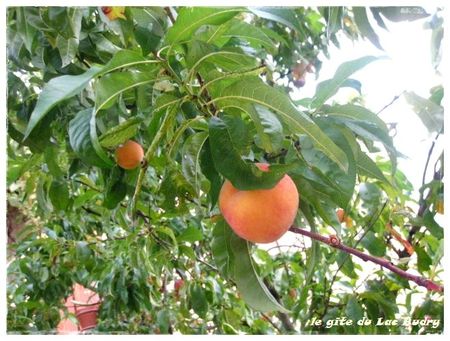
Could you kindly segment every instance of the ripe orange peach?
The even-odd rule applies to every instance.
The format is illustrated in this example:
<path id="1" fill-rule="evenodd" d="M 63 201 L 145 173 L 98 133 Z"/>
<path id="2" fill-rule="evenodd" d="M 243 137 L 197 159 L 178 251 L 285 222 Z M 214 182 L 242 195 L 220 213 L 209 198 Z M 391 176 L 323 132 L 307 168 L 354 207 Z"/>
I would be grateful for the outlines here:
<path id="1" fill-rule="evenodd" d="M 221 189 L 219 196 L 219 208 L 224 218 L 237 235 L 244 239 L 256 243 L 269 243 L 279 239 L 287 231 L 294 221 L 299 205 L 299 194 L 293 180 L 286 174 L 272 189 L 248 190 L 238 190 L 232 185 L 230 181 L 226 180 Z M 257 164 L 258 168 L 265 172 L 269 171 L 269 164 Z"/>
<path id="2" fill-rule="evenodd" d="M 128 170 L 133 169 L 140 165 L 144 157 L 144 151 L 140 144 L 131 140 L 129 140 L 124 144 L 116 149 L 116 159 L 117 163 L 120 167 Z"/>

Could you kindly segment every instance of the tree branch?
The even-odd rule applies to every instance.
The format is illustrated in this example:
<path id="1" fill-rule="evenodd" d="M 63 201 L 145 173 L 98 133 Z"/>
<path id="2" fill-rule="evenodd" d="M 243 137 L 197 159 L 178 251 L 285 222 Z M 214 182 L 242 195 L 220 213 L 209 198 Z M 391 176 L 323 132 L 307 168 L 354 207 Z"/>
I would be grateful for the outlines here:
<path id="1" fill-rule="evenodd" d="M 428 290 L 431 291 L 444 292 L 444 287 L 430 280 L 407 272 L 393 265 L 392 263 L 385 259 L 369 255 L 363 252 L 340 243 L 340 240 L 335 236 L 328 237 L 296 227 L 290 227 L 291 232 L 303 235 L 331 246 L 342 251 L 355 256 L 365 261 L 370 261 L 383 267 L 406 279 L 414 282 L 420 286 L 424 287 Z"/>

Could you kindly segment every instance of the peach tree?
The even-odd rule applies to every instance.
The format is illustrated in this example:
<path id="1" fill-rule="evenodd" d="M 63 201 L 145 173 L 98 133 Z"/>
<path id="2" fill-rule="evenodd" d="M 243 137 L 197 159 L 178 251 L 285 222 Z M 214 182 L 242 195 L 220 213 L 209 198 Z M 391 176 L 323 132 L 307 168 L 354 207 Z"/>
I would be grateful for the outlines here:
<path id="1" fill-rule="evenodd" d="M 438 158 L 431 181 L 425 179 L 426 163 L 419 201 L 411 196 L 412 187 L 397 165 L 397 154 L 389 126 L 360 101 L 337 104 L 333 98 L 341 87 L 350 87 L 360 94 L 362 84 L 351 75 L 380 58 L 369 55 L 337 65 L 333 78 L 318 83 L 314 97 L 293 102 L 289 93 L 302 90 L 307 72 L 319 73 L 330 44 L 338 45 L 342 34 L 355 40 L 364 38 L 382 48 L 372 21 L 384 29 L 387 23 L 425 18 L 433 33 L 432 52 L 437 68 L 443 23 L 439 10 L 432 16 L 417 7 L 327 7 L 309 8 L 183 7 L 179 8 L 139 7 L 10 7 L 7 12 L 8 92 L 7 128 L 8 266 L 8 331 L 12 333 L 54 332 L 60 318 L 71 317 L 62 304 L 76 282 L 97 292 L 102 301 L 96 333 L 271 334 L 316 333 L 430 333 L 442 331 L 443 301 L 440 260 L 443 254 L 443 230 L 434 217 L 443 211 L 443 157 Z M 239 191 L 268 191 L 288 175 L 301 198 L 287 227 L 293 243 L 287 248 L 279 244 L 254 244 L 237 236 L 222 217 L 217 200 L 225 180 Z M 444 89 L 439 85 L 427 99 L 408 92 L 408 99 L 429 130 L 438 137 L 443 133 L 441 101 Z M 440 325 L 357 326 L 358 319 L 393 319 L 406 317 L 421 320 L 442 320 Z M 117 163 L 118 148 L 131 140 L 143 147 L 129 165 L 121 168 Z M 345 317 L 355 323 L 326 327 L 325 322 Z M 283 207 L 273 211 L 269 226 L 283 219 Z M 248 216 L 266 210 L 267 195 Z M 268 172 L 260 170 L 255 163 L 271 164 Z M 312 319 L 324 321 L 322 326 L 307 324 Z"/>

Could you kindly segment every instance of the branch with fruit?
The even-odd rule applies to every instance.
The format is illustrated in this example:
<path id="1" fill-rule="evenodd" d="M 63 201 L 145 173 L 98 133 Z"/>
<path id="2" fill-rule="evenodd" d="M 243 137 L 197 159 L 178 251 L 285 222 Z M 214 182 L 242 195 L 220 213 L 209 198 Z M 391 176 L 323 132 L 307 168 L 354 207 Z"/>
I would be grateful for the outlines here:
<path id="1" fill-rule="evenodd" d="M 269 189 L 249 190 L 239 190 L 227 179 L 223 185 L 219 197 L 219 206 L 222 214 L 229 225 L 237 235 L 246 240 L 256 243 L 269 243 L 277 240 L 288 230 L 295 233 L 300 234 L 321 242 L 366 261 L 370 261 L 383 267 L 406 279 L 426 288 L 430 291 L 444 292 L 443 286 L 423 277 L 412 274 L 393 265 L 389 260 L 367 254 L 359 250 L 343 244 L 337 236 L 333 235 L 329 237 L 292 226 L 299 206 L 299 193 L 292 179 L 286 174 L 275 186 Z M 270 172 L 270 164 L 255 164 L 262 172 Z M 343 211 L 338 211 L 339 221 L 344 221 L 345 215 Z"/>
<path id="2" fill-rule="evenodd" d="M 427 290 L 432 291 L 443 292 L 444 290 L 443 286 L 421 276 L 414 275 L 395 266 L 389 260 L 382 258 L 369 255 L 359 250 L 350 247 L 341 243 L 338 237 L 334 235 L 330 236 L 329 237 L 300 228 L 296 227 L 291 227 L 289 231 L 306 236 L 310 238 L 321 242 L 331 246 L 337 249 L 357 257 L 365 261 L 369 261 L 379 265 L 389 270 L 406 279 L 414 282 L 420 286 L 425 287 Z"/>

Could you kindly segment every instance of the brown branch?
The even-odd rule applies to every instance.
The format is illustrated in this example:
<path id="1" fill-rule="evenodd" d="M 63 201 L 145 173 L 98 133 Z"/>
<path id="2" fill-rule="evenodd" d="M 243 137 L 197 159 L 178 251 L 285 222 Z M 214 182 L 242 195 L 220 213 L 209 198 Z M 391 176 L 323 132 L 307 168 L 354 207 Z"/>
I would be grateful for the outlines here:
<path id="1" fill-rule="evenodd" d="M 444 287 L 428 279 L 407 272 L 395 266 L 387 260 L 382 258 L 369 255 L 363 252 L 340 243 L 340 240 L 335 236 L 328 237 L 296 227 L 291 227 L 289 231 L 303 235 L 331 246 L 342 251 L 357 257 L 365 261 L 370 261 L 383 267 L 406 279 L 414 282 L 420 286 L 424 287 L 428 290 L 432 291 L 443 292 Z"/>

